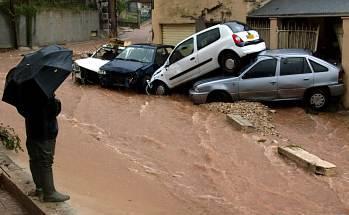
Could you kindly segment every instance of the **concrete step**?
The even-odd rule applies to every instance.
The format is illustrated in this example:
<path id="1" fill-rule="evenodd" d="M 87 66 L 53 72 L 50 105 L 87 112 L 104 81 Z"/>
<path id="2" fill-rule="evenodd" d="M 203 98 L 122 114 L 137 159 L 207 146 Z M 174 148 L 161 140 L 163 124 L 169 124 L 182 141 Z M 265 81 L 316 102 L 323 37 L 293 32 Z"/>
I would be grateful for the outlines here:
<path id="1" fill-rule="evenodd" d="M 255 129 L 254 125 L 249 121 L 243 118 L 242 116 L 238 115 L 231 114 L 227 114 L 227 119 L 236 129 L 241 130 L 247 133 L 250 133 L 254 131 Z"/>
<path id="2" fill-rule="evenodd" d="M 308 170 L 315 173 L 316 174 L 328 176 L 332 176 L 336 174 L 336 170 L 335 172 L 336 167 L 335 165 L 320 158 L 315 155 L 312 154 L 297 146 L 289 146 L 283 147 L 279 146 L 278 149 L 278 153 L 297 163 L 299 165 Z"/>

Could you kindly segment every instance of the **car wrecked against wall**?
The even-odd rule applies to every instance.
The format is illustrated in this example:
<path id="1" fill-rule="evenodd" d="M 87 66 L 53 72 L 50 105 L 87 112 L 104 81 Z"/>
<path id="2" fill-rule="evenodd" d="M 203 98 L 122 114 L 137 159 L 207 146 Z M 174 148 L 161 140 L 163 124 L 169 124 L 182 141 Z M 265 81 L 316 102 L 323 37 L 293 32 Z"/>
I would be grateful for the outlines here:
<path id="1" fill-rule="evenodd" d="M 147 85 L 147 82 L 158 68 L 162 66 L 173 49 L 173 46 L 168 45 L 146 44 L 135 44 L 130 46 L 129 46 L 124 50 L 112 61 L 102 66 L 98 72 L 99 76 L 100 84 L 105 87 L 117 87 L 136 88 L 142 91 L 144 91 Z"/>
<path id="2" fill-rule="evenodd" d="M 241 70 L 241 74 L 237 77 L 217 77 L 197 82 L 189 92 L 192 101 L 196 104 L 200 104 L 208 102 L 228 102 L 238 100 L 267 101 L 298 100 L 304 100 L 308 105 L 317 110 L 324 109 L 329 102 L 330 97 L 338 97 L 344 94 L 343 72 L 340 68 L 314 56 L 308 51 L 300 49 L 281 49 L 277 50 L 269 50 L 262 52 L 257 56 L 256 60 Z"/>

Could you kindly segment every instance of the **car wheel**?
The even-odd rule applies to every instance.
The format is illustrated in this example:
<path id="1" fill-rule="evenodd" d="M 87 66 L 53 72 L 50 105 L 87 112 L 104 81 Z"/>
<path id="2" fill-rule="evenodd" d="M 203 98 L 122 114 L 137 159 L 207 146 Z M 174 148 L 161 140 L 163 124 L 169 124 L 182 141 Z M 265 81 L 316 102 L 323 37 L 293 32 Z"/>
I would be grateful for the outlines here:
<path id="1" fill-rule="evenodd" d="M 143 91 L 146 90 L 147 86 L 148 86 L 148 82 L 146 81 L 148 81 L 152 78 L 151 77 L 150 75 L 145 75 L 142 80 L 141 87 Z"/>
<path id="2" fill-rule="evenodd" d="M 168 88 L 165 83 L 161 82 L 157 82 L 154 87 L 154 94 L 157 95 L 162 95 L 160 96 L 168 95 L 169 91 Z"/>
<path id="3" fill-rule="evenodd" d="M 213 92 L 212 92 L 208 95 L 207 100 L 208 103 L 217 102 L 231 102 L 232 100 L 231 96 L 226 92 L 222 91 L 215 91 Z"/>
<path id="4" fill-rule="evenodd" d="M 220 64 L 221 68 L 223 71 L 231 74 L 232 73 L 236 73 L 240 64 L 240 59 L 234 54 L 230 52 L 229 52 L 222 54 L 222 55 L 220 59 Z"/>
<path id="5" fill-rule="evenodd" d="M 328 101 L 329 97 L 327 92 L 325 90 L 319 89 L 315 89 L 317 90 L 312 90 L 308 95 L 307 102 L 310 107 L 316 110 L 322 110 L 328 105 Z"/>

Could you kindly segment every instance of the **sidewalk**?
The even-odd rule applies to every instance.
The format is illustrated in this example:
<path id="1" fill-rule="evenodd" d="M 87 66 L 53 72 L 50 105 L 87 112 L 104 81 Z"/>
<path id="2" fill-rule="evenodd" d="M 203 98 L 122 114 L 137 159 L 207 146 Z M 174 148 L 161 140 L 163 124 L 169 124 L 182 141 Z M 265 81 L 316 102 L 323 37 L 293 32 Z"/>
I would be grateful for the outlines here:
<path id="1" fill-rule="evenodd" d="M 0 142 L 0 210 L 0 214 L 13 215 L 25 215 L 29 214 L 38 215 L 50 214 L 61 215 L 72 215 L 77 213 L 67 202 L 61 203 L 41 203 L 37 197 L 30 197 L 26 194 L 35 187 L 34 186 L 30 174 L 26 173 L 23 169 L 13 162 L 6 154 L 6 150 Z"/>

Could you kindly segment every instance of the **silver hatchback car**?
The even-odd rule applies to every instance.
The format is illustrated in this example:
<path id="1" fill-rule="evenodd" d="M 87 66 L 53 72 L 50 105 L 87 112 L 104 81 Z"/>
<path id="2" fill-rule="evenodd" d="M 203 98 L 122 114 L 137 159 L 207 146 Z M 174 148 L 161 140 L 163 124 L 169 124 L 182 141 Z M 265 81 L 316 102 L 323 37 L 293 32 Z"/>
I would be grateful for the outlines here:
<path id="1" fill-rule="evenodd" d="M 256 60 L 242 69 L 239 77 L 219 77 L 203 80 L 195 83 L 189 93 L 192 99 L 195 104 L 200 104 L 208 102 L 216 102 L 220 101 L 225 102 L 240 100 L 267 101 L 290 100 L 300 100 L 304 99 L 310 105 L 317 110 L 325 108 L 331 96 L 341 96 L 344 92 L 344 85 L 342 80 L 343 71 L 337 67 L 325 61 L 315 57 L 308 51 L 301 49 L 277 49 L 264 51 L 257 56 Z"/>

